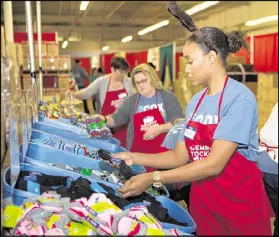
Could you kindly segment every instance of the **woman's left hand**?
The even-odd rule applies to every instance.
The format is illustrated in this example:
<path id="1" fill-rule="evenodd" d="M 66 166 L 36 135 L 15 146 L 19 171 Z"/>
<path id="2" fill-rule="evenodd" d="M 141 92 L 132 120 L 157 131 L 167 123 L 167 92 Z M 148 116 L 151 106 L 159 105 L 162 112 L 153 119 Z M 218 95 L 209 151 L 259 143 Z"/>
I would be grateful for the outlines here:
<path id="1" fill-rule="evenodd" d="M 151 140 L 155 138 L 159 135 L 160 135 L 161 131 L 160 125 L 154 125 L 146 129 L 146 131 L 143 137 L 144 140 Z"/>
<path id="2" fill-rule="evenodd" d="M 146 174 L 141 174 L 133 177 L 124 183 L 126 184 L 120 188 L 118 190 L 120 194 L 123 198 L 126 198 L 132 196 L 136 196 L 141 194 L 145 191 L 151 186 L 153 182 L 153 178 L 152 173 L 144 173 Z"/>

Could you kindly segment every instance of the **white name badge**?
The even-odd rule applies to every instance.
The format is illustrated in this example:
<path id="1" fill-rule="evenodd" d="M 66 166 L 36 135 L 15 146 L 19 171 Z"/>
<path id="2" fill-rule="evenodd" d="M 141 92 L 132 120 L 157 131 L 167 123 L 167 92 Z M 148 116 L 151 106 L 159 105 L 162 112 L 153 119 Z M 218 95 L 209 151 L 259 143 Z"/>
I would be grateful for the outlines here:
<path id="1" fill-rule="evenodd" d="M 192 140 L 193 140 L 196 133 L 197 129 L 194 128 L 187 125 L 184 133 L 184 136 Z"/>

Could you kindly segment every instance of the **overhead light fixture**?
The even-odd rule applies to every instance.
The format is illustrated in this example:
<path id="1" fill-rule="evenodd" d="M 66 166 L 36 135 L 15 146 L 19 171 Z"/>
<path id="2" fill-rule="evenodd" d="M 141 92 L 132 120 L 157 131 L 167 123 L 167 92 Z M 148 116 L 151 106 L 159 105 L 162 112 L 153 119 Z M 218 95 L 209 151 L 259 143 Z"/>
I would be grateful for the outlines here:
<path id="1" fill-rule="evenodd" d="M 192 15 L 196 13 L 206 9 L 219 3 L 221 1 L 207 1 L 205 2 L 204 2 L 200 4 L 196 5 L 188 10 L 186 10 L 186 12 L 188 15 Z"/>
<path id="2" fill-rule="evenodd" d="M 89 1 L 82 1 L 80 5 L 80 11 L 85 11 L 86 10 L 89 3 Z"/>
<path id="3" fill-rule="evenodd" d="M 272 15 L 274 16 L 269 16 L 262 18 L 261 18 L 254 20 L 247 21 L 245 24 L 245 26 L 253 26 L 261 24 L 272 21 L 278 21 L 278 15 Z"/>
<path id="4" fill-rule="evenodd" d="M 107 51 L 109 48 L 109 46 L 104 46 L 103 48 L 102 46 L 102 51 Z"/>
<path id="5" fill-rule="evenodd" d="M 156 24 L 146 28 L 138 32 L 138 35 L 143 35 L 155 30 L 157 30 L 157 29 L 167 25 L 169 24 L 169 20 L 165 20 L 163 21 L 162 21 Z"/>
<path id="6" fill-rule="evenodd" d="M 62 45 L 62 49 L 65 49 L 67 47 L 68 43 L 68 41 L 64 41 Z"/>
<path id="7" fill-rule="evenodd" d="M 133 38 L 133 36 L 128 36 L 124 38 L 121 40 L 124 44 L 125 43 L 131 41 Z"/>

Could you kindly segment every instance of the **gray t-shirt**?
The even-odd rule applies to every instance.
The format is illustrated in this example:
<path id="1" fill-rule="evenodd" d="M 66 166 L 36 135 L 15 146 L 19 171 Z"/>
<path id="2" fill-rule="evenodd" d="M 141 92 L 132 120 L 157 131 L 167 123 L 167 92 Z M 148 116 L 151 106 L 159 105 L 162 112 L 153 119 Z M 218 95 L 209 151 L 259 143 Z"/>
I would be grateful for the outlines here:
<path id="1" fill-rule="evenodd" d="M 137 93 L 126 98 L 120 106 L 115 112 L 112 116 L 112 117 L 114 121 L 114 126 L 116 127 L 121 125 L 128 124 L 127 141 L 126 145 L 127 149 L 130 149 L 134 138 L 134 127 L 133 116 L 136 112 L 137 109 L 136 106 L 137 101 L 140 95 Z M 160 89 L 159 93 L 162 99 L 163 106 L 165 113 L 165 123 L 169 122 L 172 123 L 177 119 L 183 117 L 183 114 L 182 109 L 175 95 L 171 92 L 164 89 Z"/>
<path id="2" fill-rule="evenodd" d="M 81 88 L 79 87 L 84 87 L 84 83 L 87 78 L 89 77 L 87 72 L 84 68 L 79 65 L 75 65 L 72 69 L 71 72 L 75 80 L 78 87 Z"/>
<path id="3" fill-rule="evenodd" d="M 162 115 L 164 119 L 165 122 L 166 120 L 166 114 L 162 98 L 160 90 L 159 92 L 154 94 L 152 97 L 148 98 L 141 96 L 138 102 L 137 113 L 146 111 L 152 109 L 159 108 L 159 110 Z"/>
<path id="4" fill-rule="evenodd" d="M 161 146 L 166 148 L 170 150 L 174 150 L 177 144 L 180 140 L 180 134 L 183 132 L 185 124 L 185 121 L 181 121 L 171 128 L 165 138 Z"/>
<path id="5" fill-rule="evenodd" d="M 82 99 L 87 99 L 93 96 L 96 97 L 97 97 L 97 101 L 99 102 L 99 106 L 97 106 L 97 113 L 100 113 L 100 111 L 104 103 L 109 82 L 109 76 L 107 75 L 100 77 L 95 80 L 87 87 L 81 90 L 82 95 Z M 132 95 L 132 83 L 130 78 L 129 77 L 125 77 L 123 81 L 124 87 L 128 94 L 128 95 Z"/>
<path id="6" fill-rule="evenodd" d="M 238 143 L 238 151 L 249 160 L 256 161 L 258 154 L 257 155 L 258 147 L 258 136 L 257 132 L 258 128 L 258 112 L 257 102 L 253 93 L 243 84 L 233 79 L 229 78 L 226 88 L 225 88 L 223 100 L 220 113 L 220 121 L 214 133 L 213 139 L 220 139 L 232 142 Z M 206 95 L 195 114 L 192 120 L 205 124 L 218 124 L 218 105 L 221 92 L 220 92 L 212 96 Z M 205 89 L 204 89 L 192 98 L 186 110 L 185 120 L 189 121 L 200 98 Z M 187 122 L 186 121 L 183 131 L 180 136 L 180 140 L 184 142 L 184 135 Z"/>

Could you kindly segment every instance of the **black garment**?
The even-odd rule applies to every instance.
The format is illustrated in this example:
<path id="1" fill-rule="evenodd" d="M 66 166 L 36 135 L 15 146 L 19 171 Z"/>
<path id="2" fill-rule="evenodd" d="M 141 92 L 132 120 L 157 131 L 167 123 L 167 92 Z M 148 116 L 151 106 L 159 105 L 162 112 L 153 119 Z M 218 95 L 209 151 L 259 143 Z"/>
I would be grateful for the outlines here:
<path id="1" fill-rule="evenodd" d="M 264 177 L 263 179 L 266 191 L 270 201 L 275 214 L 276 218 L 274 222 L 274 227 L 275 227 L 273 236 L 278 236 L 278 175 L 268 173 L 264 173 Z"/>
<path id="2" fill-rule="evenodd" d="M 87 101 L 88 100 L 83 100 L 84 112 L 88 114 L 90 114 L 90 112 L 88 108 Z M 86 88 L 84 87 L 79 86 L 79 88 L 78 86 L 79 90 Z"/>
<path id="3" fill-rule="evenodd" d="M 187 223 L 181 223 L 176 220 L 172 218 L 168 215 L 168 210 L 162 206 L 160 202 L 156 200 L 156 198 L 145 192 L 142 194 L 137 196 L 126 198 L 122 198 L 116 195 L 114 189 L 102 183 L 97 183 L 101 186 L 108 192 L 107 197 L 117 206 L 122 209 L 128 205 L 131 204 L 141 202 L 148 202 L 150 205 L 147 206 L 148 211 L 155 217 L 160 221 L 177 225 L 186 226 L 189 224 Z"/>

